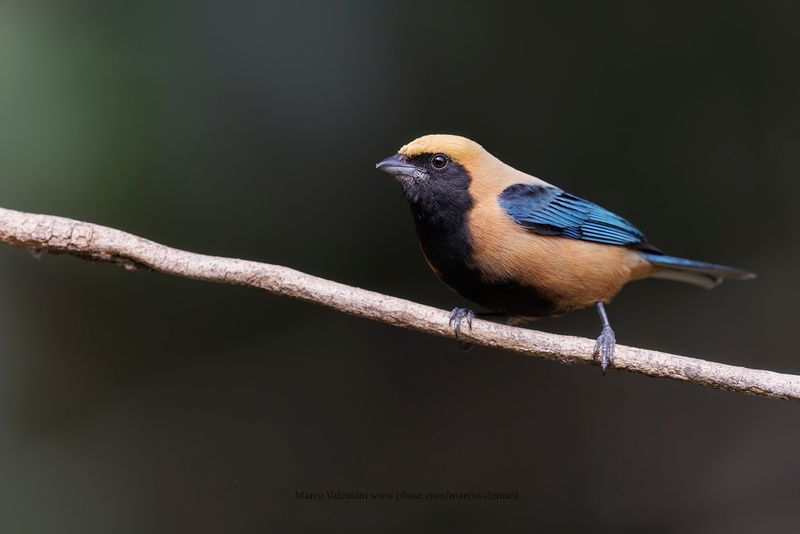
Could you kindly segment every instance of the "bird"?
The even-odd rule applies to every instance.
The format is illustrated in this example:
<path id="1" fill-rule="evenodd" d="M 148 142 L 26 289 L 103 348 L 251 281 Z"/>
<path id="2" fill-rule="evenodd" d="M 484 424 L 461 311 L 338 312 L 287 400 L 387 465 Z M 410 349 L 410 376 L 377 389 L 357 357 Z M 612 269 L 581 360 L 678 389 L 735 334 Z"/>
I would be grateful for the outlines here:
<path id="1" fill-rule="evenodd" d="M 376 168 L 395 177 L 408 200 L 422 251 L 431 269 L 443 283 L 465 299 L 486 309 L 478 317 L 499 317 L 515 323 L 592 306 L 596 307 L 602 326 L 591 357 L 601 365 L 603 376 L 613 364 L 616 339 L 605 308 L 627 282 L 651 277 L 674 280 L 712 289 L 724 279 L 753 279 L 755 274 L 746 270 L 668 255 L 649 242 L 643 233 L 623 217 L 534 176 L 511 167 L 468 138 L 449 134 L 427 134 L 402 146 L 397 153 L 377 163 Z M 451 311 L 450 323 L 457 338 L 461 338 L 463 321 L 471 329 L 475 311 L 458 306 Z"/>

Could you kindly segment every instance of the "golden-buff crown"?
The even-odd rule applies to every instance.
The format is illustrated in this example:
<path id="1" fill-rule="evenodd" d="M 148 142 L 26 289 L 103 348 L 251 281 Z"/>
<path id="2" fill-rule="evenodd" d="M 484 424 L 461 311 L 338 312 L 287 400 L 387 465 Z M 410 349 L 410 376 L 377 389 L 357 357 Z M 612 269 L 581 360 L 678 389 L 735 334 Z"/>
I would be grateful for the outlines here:
<path id="1" fill-rule="evenodd" d="M 475 142 L 467 138 L 461 136 L 446 134 L 430 134 L 418 138 L 403 146 L 397 153 L 408 158 L 412 158 L 421 154 L 432 154 L 441 153 L 445 154 L 458 163 L 464 165 L 468 165 L 482 156 L 487 153 L 482 146 Z"/>

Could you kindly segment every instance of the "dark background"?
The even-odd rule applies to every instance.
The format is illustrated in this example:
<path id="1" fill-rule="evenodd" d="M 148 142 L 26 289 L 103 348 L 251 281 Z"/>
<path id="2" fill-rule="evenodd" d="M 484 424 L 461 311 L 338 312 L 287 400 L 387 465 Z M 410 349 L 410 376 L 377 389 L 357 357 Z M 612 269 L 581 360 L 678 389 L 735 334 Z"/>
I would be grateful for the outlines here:
<path id="1" fill-rule="evenodd" d="M 608 310 L 621 343 L 799 374 L 797 301 L 800 53 L 800 4 L 791 2 L 532 2 L 523 10 L 493 3 L 365 2 L 260 3 L 252 2 L 5 2 L 0 9 L 0 196 L 3 207 L 69 216 L 125 229 L 180 248 L 283 264 L 321 276 L 446 308 L 463 303 L 430 274 L 417 245 L 404 197 L 392 179 L 372 167 L 417 135 L 439 131 L 470 136 L 507 162 L 623 214 L 645 231 L 652 242 L 677 255 L 736 265 L 759 272 L 757 282 L 727 283 L 714 292 L 658 280 L 629 286 Z M 5 532 L 399 532 L 420 531 L 739 532 L 793 530 L 800 520 L 799 405 L 614 372 L 604 380 L 596 367 L 572 367 L 479 347 L 462 353 L 455 342 L 359 319 L 259 292 L 144 273 L 0 247 L 0 528 Z M 296 491 L 518 491 L 519 500 L 476 503 L 302 502 L 294 497 Z M 600 325 L 593 310 L 585 310 L 537 324 L 544 330 L 595 337 Z"/>

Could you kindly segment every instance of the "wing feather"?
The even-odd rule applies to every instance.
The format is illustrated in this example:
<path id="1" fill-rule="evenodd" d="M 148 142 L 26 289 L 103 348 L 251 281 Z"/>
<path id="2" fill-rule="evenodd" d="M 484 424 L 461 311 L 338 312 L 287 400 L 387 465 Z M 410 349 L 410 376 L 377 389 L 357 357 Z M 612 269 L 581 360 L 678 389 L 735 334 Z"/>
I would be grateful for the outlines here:
<path id="1" fill-rule="evenodd" d="M 554 235 L 605 244 L 623 246 L 655 252 L 661 252 L 648 242 L 643 233 L 625 219 L 598 205 L 565 192 L 557 187 L 535 184 L 516 184 L 504 189 L 499 198 L 500 204 L 515 222 L 532 231 L 545 235 Z"/>

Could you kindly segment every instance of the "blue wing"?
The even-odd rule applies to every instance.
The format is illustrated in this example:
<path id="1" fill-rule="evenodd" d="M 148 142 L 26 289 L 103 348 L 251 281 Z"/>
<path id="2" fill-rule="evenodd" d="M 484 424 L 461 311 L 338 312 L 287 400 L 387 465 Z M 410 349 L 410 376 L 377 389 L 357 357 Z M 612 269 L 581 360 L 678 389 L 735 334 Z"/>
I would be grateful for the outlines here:
<path id="1" fill-rule="evenodd" d="M 507 188 L 500 194 L 499 201 L 501 206 L 515 222 L 526 228 L 539 234 L 559 236 L 605 244 L 623 246 L 656 252 L 661 252 L 648 242 L 642 232 L 625 219 L 593 203 L 570 194 L 556 187 L 536 184 L 516 184 Z"/>

